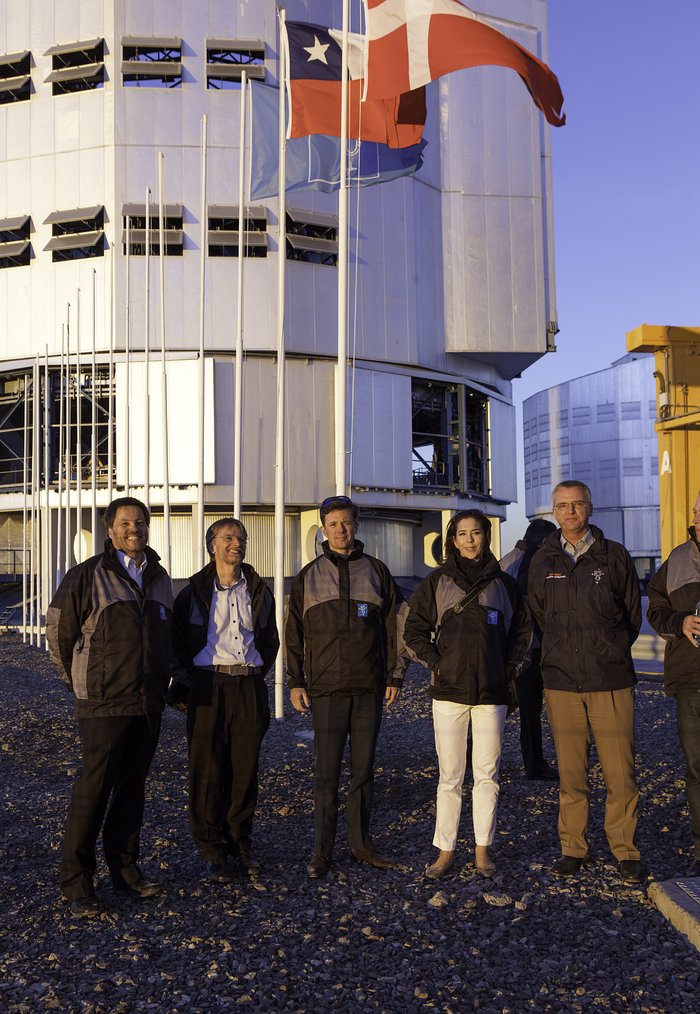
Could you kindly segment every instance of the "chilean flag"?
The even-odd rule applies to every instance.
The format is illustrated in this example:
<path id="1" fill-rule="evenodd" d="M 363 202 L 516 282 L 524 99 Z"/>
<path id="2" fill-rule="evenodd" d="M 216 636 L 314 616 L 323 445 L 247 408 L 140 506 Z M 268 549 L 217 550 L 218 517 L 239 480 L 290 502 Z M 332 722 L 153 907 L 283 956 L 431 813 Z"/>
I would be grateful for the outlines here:
<path id="1" fill-rule="evenodd" d="M 566 122 L 562 111 L 563 97 L 557 78 L 547 66 L 526 49 L 492 27 L 481 17 L 456 0 L 364 0 L 367 26 L 367 63 L 365 73 L 367 100 L 380 100 L 418 88 L 449 72 L 474 66 L 497 65 L 515 70 L 526 85 L 535 103 L 551 125 L 561 126 Z"/>
<path id="2" fill-rule="evenodd" d="M 286 82 L 290 111 L 286 137 L 296 138 L 314 134 L 340 137 L 341 101 L 342 32 L 319 26 L 296 22 L 286 22 L 287 70 Z M 406 94 L 396 93 L 376 100 L 362 101 L 364 82 L 362 78 L 365 60 L 365 38 L 351 33 L 349 37 L 348 67 L 349 71 L 348 93 L 348 139 L 374 141 L 392 148 L 399 148 L 417 144 L 421 141 L 426 115 L 425 90 L 421 87 Z"/>

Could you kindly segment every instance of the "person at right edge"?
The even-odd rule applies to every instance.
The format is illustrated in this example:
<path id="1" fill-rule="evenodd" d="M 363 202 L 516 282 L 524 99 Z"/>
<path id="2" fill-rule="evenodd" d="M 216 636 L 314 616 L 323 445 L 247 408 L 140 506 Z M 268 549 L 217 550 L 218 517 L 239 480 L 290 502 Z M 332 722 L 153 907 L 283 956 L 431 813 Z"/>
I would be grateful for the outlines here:
<path id="1" fill-rule="evenodd" d="M 541 664 L 548 718 L 555 745 L 560 779 L 558 828 L 562 854 L 549 871 L 556 876 L 569 877 L 590 861 L 587 833 L 590 794 L 589 773 L 590 746 L 593 738 L 606 785 L 605 832 L 623 883 L 638 884 L 642 879 L 640 855 L 635 843 L 639 795 L 635 774 L 634 741 L 634 685 L 637 681 L 630 650 L 641 628 L 641 600 L 639 584 L 632 558 L 622 544 L 606 539 L 601 529 L 588 524 L 593 508 L 589 487 L 576 479 L 559 482 L 553 489 L 553 513 L 561 528 L 549 536 L 531 562 L 528 585 L 528 600 L 534 620 L 542 631 Z"/>
<path id="2" fill-rule="evenodd" d="M 687 875 L 700 878 L 700 617 L 696 613 L 700 600 L 700 491 L 693 506 L 693 523 L 688 530 L 690 539 L 674 549 L 648 585 L 649 605 L 647 616 L 650 624 L 666 641 L 664 665 L 665 692 L 676 699 L 677 729 L 686 764 L 686 791 L 694 850 L 694 860 Z"/>

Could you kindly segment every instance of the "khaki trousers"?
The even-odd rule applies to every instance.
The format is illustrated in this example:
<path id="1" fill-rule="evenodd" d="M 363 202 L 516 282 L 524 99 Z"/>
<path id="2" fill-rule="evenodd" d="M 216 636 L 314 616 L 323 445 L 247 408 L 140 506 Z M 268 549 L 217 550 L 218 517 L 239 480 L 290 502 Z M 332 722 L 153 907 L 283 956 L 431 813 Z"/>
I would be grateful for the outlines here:
<path id="1" fill-rule="evenodd" d="M 634 769 L 634 692 L 632 688 L 606 692 L 580 693 L 545 689 L 545 701 L 556 750 L 560 781 L 560 806 L 558 828 L 563 855 L 585 857 L 589 850 L 586 836 L 589 806 L 589 755 L 592 735 L 606 784 L 605 831 L 611 851 L 617 860 L 640 859 L 640 854 L 634 843 L 639 798 Z"/>

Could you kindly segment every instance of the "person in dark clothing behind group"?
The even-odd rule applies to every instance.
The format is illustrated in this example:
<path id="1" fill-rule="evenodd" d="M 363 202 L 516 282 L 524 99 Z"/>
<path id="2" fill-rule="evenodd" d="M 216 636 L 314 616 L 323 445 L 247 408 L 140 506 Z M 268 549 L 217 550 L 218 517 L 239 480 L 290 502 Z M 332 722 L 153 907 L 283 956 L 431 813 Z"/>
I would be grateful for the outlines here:
<path id="1" fill-rule="evenodd" d="M 543 757 L 541 716 L 543 701 L 543 685 L 540 665 L 541 631 L 533 622 L 533 637 L 527 659 L 518 676 L 516 684 L 520 723 L 520 740 L 523 759 L 527 778 L 557 781 L 558 774 Z M 556 531 L 556 525 L 543 518 L 537 518 L 529 524 L 523 539 L 517 542 L 515 548 L 500 561 L 501 569 L 515 578 L 522 593 L 527 598 L 527 584 L 531 560 L 547 536 Z"/>
<path id="2" fill-rule="evenodd" d="M 664 672 L 666 694 L 675 697 L 678 735 L 686 762 L 686 789 L 694 851 L 694 861 L 687 876 L 700 877 L 700 616 L 696 613 L 700 602 L 700 491 L 693 506 L 693 524 L 687 529 L 691 538 L 674 549 L 648 586 L 649 598 L 648 618 L 651 625 L 666 640 Z"/>
<path id="3" fill-rule="evenodd" d="M 399 611 L 403 598 L 387 567 L 381 561 L 364 553 L 363 543 L 357 540 L 358 509 L 347 496 L 332 496 L 323 501 L 319 510 L 324 538 L 322 554 L 302 569 L 292 584 L 286 628 L 287 674 L 291 703 L 299 713 L 312 712 L 315 755 L 315 850 L 306 870 L 310 879 L 324 878 L 330 868 L 337 823 L 339 778 L 346 739 L 350 740 L 351 782 L 347 797 L 346 828 L 353 859 L 377 868 L 391 868 L 397 863 L 376 853 L 370 834 L 370 817 L 373 794 L 375 749 L 381 723 L 384 700 L 390 706 L 400 695 L 405 664 L 399 649 Z"/>
<path id="4" fill-rule="evenodd" d="M 559 836 L 562 854 L 549 871 L 560 877 L 571 876 L 590 860 L 587 838 L 589 807 L 589 757 L 592 736 L 606 784 L 605 829 L 610 850 L 617 860 L 622 881 L 635 884 L 642 881 L 640 854 L 635 843 L 639 795 L 635 774 L 634 745 L 634 685 L 636 681 L 631 649 L 641 626 L 641 596 L 634 564 L 623 545 L 606 539 L 601 530 L 588 524 L 593 508 L 589 487 L 576 479 L 561 482 L 553 489 L 553 512 L 561 528 L 549 536 L 531 561 L 528 584 L 528 602 L 542 634 L 541 663 L 547 712 L 554 739 L 560 778 Z"/>
<path id="5" fill-rule="evenodd" d="M 472 815 L 475 839 L 475 864 L 478 873 L 491 878 L 496 868 L 488 850 L 494 839 L 499 788 L 498 779 L 505 719 L 514 695 L 512 685 L 532 637 L 529 610 L 514 578 L 503 573 L 490 549 L 491 521 L 479 510 L 469 509 L 453 515 L 445 534 L 445 563 L 422 581 L 411 598 L 404 634 L 407 651 L 432 672 L 430 687 L 439 776 L 434 844 L 440 851 L 436 860 L 425 869 L 430 879 L 439 879 L 452 868 L 459 827 L 466 762 L 467 735 L 471 722 L 473 737 L 473 770 Z"/>
<path id="6" fill-rule="evenodd" d="M 147 546 L 150 517 L 147 507 L 135 498 L 125 497 L 114 500 L 105 510 L 104 519 L 108 537 L 103 552 L 68 570 L 48 609 L 46 634 L 52 657 L 64 681 L 75 694 L 82 750 L 82 769 L 73 786 L 60 869 L 60 887 L 75 917 L 96 916 L 102 908 L 95 894 L 96 844 L 101 828 L 105 857 L 114 887 L 145 899 L 160 893 L 160 886 L 144 878 L 137 864 L 145 797 L 145 782 L 158 742 L 166 690 L 170 679 L 172 600 L 171 582 L 156 553 Z"/>
<path id="7" fill-rule="evenodd" d="M 185 674 L 179 674 L 168 695 L 171 703 L 188 700 L 189 808 L 191 832 L 204 860 L 208 878 L 225 883 L 235 872 L 228 856 L 255 877 L 262 867 L 252 848 L 253 819 L 258 795 L 258 765 L 261 744 L 271 720 L 265 676 L 274 663 L 279 646 L 274 599 L 264 580 L 244 561 L 248 539 L 245 527 L 236 518 L 223 518 L 211 524 L 204 539 L 211 561 L 193 577 L 176 598 L 174 610 L 174 651 Z"/>

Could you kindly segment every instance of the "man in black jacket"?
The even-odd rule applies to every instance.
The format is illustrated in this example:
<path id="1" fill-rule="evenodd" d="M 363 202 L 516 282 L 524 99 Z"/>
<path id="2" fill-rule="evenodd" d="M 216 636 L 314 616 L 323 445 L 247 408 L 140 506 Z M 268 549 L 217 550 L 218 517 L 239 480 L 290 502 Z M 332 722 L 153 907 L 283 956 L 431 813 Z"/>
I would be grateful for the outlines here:
<path id="1" fill-rule="evenodd" d="M 159 557 L 147 546 L 150 515 L 146 506 L 131 496 L 113 500 L 104 513 L 107 536 L 104 552 L 70 569 L 48 608 L 46 634 L 52 657 L 64 681 L 75 694 L 82 750 L 82 771 L 73 785 L 60 870 L 60 888 L 76 917 L 97 915 L 101 910 L 94 887 L 96 841 L 101 829 L 105 856 L 114 887 L 145 899 L 161 892 L 158 885 L 145 879 L 137 865 L 145 796 L 145 782 L 159 737 L 164 700 L 170 677 L 172 590 L 169 576 L 159 563 Z"/>
<path id="2" fill-rule="evenodd" d="M 357 540 L 358 509 L 347 496 L 326 498 L 319 509 L 324 537 L 323 553 L 299 572 L 292 585 L 286 629 L 287 676 L 292 706 L 300 713 L 312 711 L 315 752 L 315 850 L 307 869 L 309 878 L 323 878 L 330 868 L 337 823 L 339 778 L 345 742 L 350 739 L 351 777 L 346 816 L 348 842 L 355 860 L 380 868 L 390 868 L 396 864 L 376 853 L 369 832 L 374 776 L 374 755 L 385 700 L 390 706 L 400 695 L 405 664 L 398 651 L 397 613 L 402 597 L 386 565 L 363 552 L 363 543 Z"/>
<path id="3" fill-rule="evenodd" d="M 551 767 L 543 755 L 541 716 L 543 700 L 543 684 L 540 664 L 541 632 L 535 624 L 527 661 L 517 676 L 516 687 L 520 721 L 520 743 L 527 778 L 556 781 L 558 777 L 556 770 Z M 529 524 L 522 540 L 517 541 L 515 548 L 500 561 L 501 569 L 515 578 L 523 595 L 527 598 L 527 588 L 530 565 L 533 557 L 548 535 L 556 531 L 556 525 L 542 518 L 537 518 Z"/>
<path id="4" fill-rule="evenodd" d="M 589 756 L 592 735 L 607 786 L 605 829 L 610 849 L 617 860 L 622 880 L 629 883 L 641 882 L 640 854 L 635 844 L 638 798 L 634 766 L 634 686 L 636 679 L 630 651 L 641 627 L 641 603 L 639 585 L 633 562 L 622 544 L 606 540 L 601 530 L 588 524 L 593 509 L 589 487 L 575 479 L 559 483 L 553 490 L 553 513 L 561 529 L 549 536 L 532 560 L 528 585 L 528 600 L 535 620 L 542 631 L 541 663 L 547 709 L 556 749 L 560 779 L 559 835 L 563 854 L 550 871 L 557 876 L 571 876 L 588 860 Z"/>
<path id="5" fill-rule="evenodd" d="M 700 877 L 700 616 L 697 612 L 700 601 L 700 491 L 693 506 L 693 523 L 688 530 L 690 539 L 674 549 L 648 586 L 649 598 L 648 618 L 651 625 L 666 641 L 664 673 L 666 694 L 676 698 L 677 728 L 686 763 L 686 790 L 694 849 L 694 861 L 688 873 L 691 877 Z"/>
<path id="6" fill-rule="evenodd" d="M 189 754 L 189 815 L 192 834 L 205 862 L 208 877 L 224 883 L 235 872 L 228 857 L 240 862 L 252 877 L 262 868 L 252 849 L 252 827 L 258 792 L 258 768 L 261 743 L 271 721 L 265 676 L 275 660 L 279 646 L 274 599 L 264 580 L 244 561 L 247 545 L 247 530 L 237 518 L 224 518 L 212 523 L 205 536 L 210 563 L 193 577 L 176 598 L 174 610 L 174 651 L 185 674 L 178 674 L 169 695 L 170 703 L 187 700 L 187 730 Z"/>

